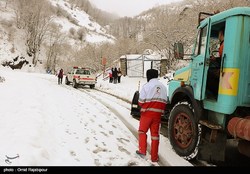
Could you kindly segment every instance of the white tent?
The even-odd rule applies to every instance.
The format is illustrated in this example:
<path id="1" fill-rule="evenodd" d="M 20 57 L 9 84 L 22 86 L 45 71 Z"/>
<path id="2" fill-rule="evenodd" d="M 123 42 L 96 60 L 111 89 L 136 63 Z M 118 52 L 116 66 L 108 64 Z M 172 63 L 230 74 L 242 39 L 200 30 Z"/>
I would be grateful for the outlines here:
<path id="1" fill-rule="evenodd" d="M 124 55 L 119 58 L 122 59 L 126 59 L 126 61 L 127 75 L 130 77 L 146 77 L 146 72 L 147 70 L 152 68 L 157 69 L 160 73 L 160 70 L 161 56 L 157 54 L 157 55 L 133 54 L 129 54 L 131 55 Z"/>

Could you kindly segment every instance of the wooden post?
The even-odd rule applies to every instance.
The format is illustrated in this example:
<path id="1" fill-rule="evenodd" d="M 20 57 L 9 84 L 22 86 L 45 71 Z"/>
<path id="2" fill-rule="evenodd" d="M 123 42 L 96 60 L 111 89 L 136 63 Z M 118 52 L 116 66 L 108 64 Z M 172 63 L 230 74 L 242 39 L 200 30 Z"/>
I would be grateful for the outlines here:
<path id="1" fill-rule="evenodd" d="M 103 69 L 103 79 L 105 77 L 105 73 L 106 65 L 106 58 L 104 57 L 102 57 L 102 61 Z"/>

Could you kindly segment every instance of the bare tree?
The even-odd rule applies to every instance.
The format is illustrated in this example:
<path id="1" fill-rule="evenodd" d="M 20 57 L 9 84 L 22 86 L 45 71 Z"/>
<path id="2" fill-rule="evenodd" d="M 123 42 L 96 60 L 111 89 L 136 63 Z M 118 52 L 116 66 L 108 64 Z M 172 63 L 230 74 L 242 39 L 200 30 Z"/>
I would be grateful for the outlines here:
<path id="1" fill-rule="evenodd" d="M 25 27 L 25 19 L 27 15 L 26 12 L 26 5 L 27 1 L 22 0 L 18 1 L 17 0 L 13 0 L 14 4 L 15 4 L 14 8 L 16 23 L 17 28 L 19 28 L 20 29 Z"/>
<path id="2" fill-rule="evenodd" d="M 46 70 L 52 70 L 54 73 L 56 70 L 56 66 L 58 63 L 58 57 L 61 53 L 63 48 L 62 49 L 62 44 L 65 40 L 65 39 L 64 35 L 60 32 L 59 28 L 55 25 L 51 26 L 49 31 L 48 34 L 48 47 L 46 51 L 46 54 L 47 58 L 45 66 Z"/>
<path id="3" fill-rule="evenodd" d="M 32 57 L 32 63 L 36 66 L 38 59 L 38 53 L 39 51 L 45 35 L 50 24 L 52 17 L 49 9 L 51 5 L 47 1 L 25 0 L 14 0 L 14 1 L 16 5 L 16 9 L 15 11 L 16 15 L 17 27 L 19 28 L 23 27 L 25 29 L 26 33 L 26 38 L 27 54 Z"/>

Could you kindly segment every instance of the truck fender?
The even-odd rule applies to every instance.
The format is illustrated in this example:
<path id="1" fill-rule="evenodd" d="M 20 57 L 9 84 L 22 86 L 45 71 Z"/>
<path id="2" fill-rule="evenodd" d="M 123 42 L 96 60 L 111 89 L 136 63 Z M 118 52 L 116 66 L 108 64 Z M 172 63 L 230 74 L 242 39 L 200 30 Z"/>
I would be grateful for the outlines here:
<path id="1" fill-rule="evenodd" d="M 202 102 L 197 100 L 194 97 L 193 90 L 190 86 L 186 86 L 184 87 L 180 87 L 175 90 L 170 100 L 171 106 L 173 106 L 177 103 L 181 101 L 187 101 L 191 104 L 194 111 L 195 118 L 198 120 L 196 121 L 200 120 L 201 116 L 203 115 L 203 111 Z"/>

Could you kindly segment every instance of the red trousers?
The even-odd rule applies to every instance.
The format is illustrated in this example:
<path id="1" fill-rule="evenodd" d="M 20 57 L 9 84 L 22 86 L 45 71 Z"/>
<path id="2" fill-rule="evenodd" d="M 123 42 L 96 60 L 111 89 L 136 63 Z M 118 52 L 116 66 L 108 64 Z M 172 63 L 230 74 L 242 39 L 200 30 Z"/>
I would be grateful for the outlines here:
<path id="1" fill-rule="evenodd" d="M 161 113 L 151 112 L 152 111 L 148 111 L 146 112 L 142 112 L 140 118 L 139 128 L 138 132 L 139 136 L 139 152 L 146 155 L 147 147 L 147 133 L 150 128 L 151 138 L 151 160 L 154 161 L 158 161 L 158 155 L 159 139 L 159 135 L 161 119 Z"/>

